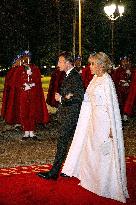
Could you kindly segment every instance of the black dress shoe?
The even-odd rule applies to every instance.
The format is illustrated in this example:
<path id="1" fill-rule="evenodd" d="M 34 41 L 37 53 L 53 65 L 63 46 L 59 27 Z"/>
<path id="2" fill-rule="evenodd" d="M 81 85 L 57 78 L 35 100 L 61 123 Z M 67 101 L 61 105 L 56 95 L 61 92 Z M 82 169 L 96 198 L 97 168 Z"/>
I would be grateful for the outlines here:
<path id="1" fill-rule="evenodd" d="M 58 174 L 53 174 L 49 171 L 50 172 L 41 172 L 37 173 L 37 177 L 38 176 L 45 179 L 50 179 L 57 180 L 58 176 Z"/>
<path id="2" fill-rule="evenodd" d="M 63 173 L 60 174 L 61 177 L 65 177 L 69 178 L 71 177 Z"/>

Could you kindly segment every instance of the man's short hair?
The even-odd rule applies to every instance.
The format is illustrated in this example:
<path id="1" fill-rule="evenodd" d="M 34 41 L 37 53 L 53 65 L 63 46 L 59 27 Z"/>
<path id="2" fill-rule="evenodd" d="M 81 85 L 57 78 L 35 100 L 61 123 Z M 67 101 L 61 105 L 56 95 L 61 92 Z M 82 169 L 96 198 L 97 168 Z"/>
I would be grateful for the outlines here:
<path id="1" fill-rule="evenodd" d="M 71 52 L 64 51 L 60 53 L 58 57 L 64 56 L 63 57 L 67 60 L 65 61 L 69 61 L 73 66 L 74 64 L 74 58 Z"/>

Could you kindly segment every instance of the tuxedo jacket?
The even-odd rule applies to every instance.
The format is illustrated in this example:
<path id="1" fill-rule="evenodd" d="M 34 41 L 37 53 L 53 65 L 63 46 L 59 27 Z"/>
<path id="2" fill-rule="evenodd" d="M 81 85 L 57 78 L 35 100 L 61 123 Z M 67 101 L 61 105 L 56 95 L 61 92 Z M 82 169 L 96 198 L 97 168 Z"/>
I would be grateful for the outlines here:
<path id="1" fill-rule="evenodd" d="M 84 90 L 81 76 L 80 75 L 77 71 L 76 69 L 72 69 L 68 76 L 64 78 L 60 91 L 60 95 L 62 96 L 61 101 L 58 108 L 58 120 L 60 124 L 61 128 L 60 133 L 61 131 L 68 132 L 72 130 L 74 126 L 76 126 L 80 110 L 81 105 L 83 100 L 84 94 Z M 66 95 L 70 94 L 70 92 L 73 96 L 70 97 L 70 99 L 66 99 Z"/>

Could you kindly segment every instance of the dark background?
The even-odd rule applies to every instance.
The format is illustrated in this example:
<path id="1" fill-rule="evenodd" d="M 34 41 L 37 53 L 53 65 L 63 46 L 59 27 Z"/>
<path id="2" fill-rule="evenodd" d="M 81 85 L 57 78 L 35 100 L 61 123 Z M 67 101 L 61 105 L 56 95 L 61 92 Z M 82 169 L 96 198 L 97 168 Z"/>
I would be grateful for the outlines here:
<path id="1" fill-rule="evenodd" d="M 78 0 L 7 0 L 1 0 L 0 5 L 0 65 L 9 66 L 14 58 L 20 50 L 26 50 L 29 48 L 32 53 L 34 63 L 40 66 L 45 65 L 54 65 L 59 51 L 66 50 L 72 50 L 73 44 L 73 24 L 74 12 L 76 9 L 76 18 L 77 22 L 76 27 L 76 54 L 78 54 Z M 83 63 L 86 64 L 89 53 L 94 50 L 99 51 L 103 51 L 110 55 L 111 55 L 111 22 L 106 16 L 103 9 L 107 1 L 105 0 L 82 0 L 82 45 Z M 136 59 L 135 53 L 136 53 L 136 0 L 122 0 L 122 2 L 125 7 L 125 11 L 124 16 L 115 21 L 114 36 L 114 40 L 115 60 L 117 64 L 119 57 L 131 55 L 135 63 Z"/>

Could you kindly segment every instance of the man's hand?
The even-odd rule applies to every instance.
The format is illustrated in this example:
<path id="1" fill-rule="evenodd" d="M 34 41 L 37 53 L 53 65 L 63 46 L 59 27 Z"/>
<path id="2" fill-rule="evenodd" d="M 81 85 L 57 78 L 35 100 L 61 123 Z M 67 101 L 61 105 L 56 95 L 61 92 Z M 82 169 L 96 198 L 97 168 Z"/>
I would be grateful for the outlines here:
<path id="1" fill-rule="evenodd" d="M 124 83 L 123 86 L 126 86 L 124 87 L 129 86 L 129 83 L 128 82 Z"/>
<path id="2" fill-rule="evenodd" d="M 65 96 L 66 99 L 69 99 L 74 95 L 70 93 Z"/>
<path id="3" fill-rule="evenodd" d="M 59 93 L 55 93 L 55 100 L 59 102 L 61 102 L 61 95 Z"/>

